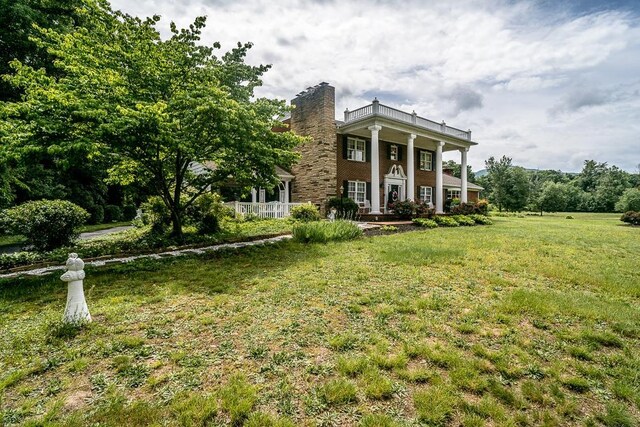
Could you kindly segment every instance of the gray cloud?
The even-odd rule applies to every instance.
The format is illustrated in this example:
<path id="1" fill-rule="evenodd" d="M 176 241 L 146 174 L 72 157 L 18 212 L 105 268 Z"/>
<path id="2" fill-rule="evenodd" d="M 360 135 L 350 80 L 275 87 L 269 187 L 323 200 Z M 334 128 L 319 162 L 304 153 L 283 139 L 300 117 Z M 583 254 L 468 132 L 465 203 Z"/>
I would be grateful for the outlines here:
<path id="1" fill-rule="evenodd" d="M 483 95 L 480 93 L 468 87 L 458 86 L 449 92 L 449 96 L 451 96 L 453 103 L 454 101 L 455 107 L 454 114 L 456 115 L 464 111 L 482 108 L 483 104 Z"/>

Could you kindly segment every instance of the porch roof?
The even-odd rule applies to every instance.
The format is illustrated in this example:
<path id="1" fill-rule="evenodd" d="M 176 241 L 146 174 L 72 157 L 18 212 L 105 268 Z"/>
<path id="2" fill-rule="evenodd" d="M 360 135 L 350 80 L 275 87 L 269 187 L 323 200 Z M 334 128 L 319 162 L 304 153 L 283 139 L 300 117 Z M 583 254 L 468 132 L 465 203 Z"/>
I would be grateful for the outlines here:
<path id="1" fill-rule="evenodd" d="M 443 188 L 461 188 L 461 183 L 462 183 L 461 179 L 451 175 L 444 173 L 443 176 Z M 468 190 L 476 191 L 480 191 L 484 189 L 484 188 L 468 181 L 467 186 Z"/>
<path id="2" fill-rule="evenodd" d="M 352 133 L 365 135 L 367 128 L 372 125 L 382 125 L 380 138 L 390 140 L 402 142 L 407 135 L 412 134 L 416 135 L 416 145 L 431 145 L 438 141 L 446 142 L 445 151 L 471 147 L 478 144 L 471 140 L 471 130 L 466 131 L 446 125 L 444 121 L 440 123 L 418 116 L 415 112 L 409 113 L 381 104 L 375 98 L 372 103 L 352 111 L 346 110 L 344 114 L 344 122 L 336 121 L 337 128 L 340 133 Z"/>

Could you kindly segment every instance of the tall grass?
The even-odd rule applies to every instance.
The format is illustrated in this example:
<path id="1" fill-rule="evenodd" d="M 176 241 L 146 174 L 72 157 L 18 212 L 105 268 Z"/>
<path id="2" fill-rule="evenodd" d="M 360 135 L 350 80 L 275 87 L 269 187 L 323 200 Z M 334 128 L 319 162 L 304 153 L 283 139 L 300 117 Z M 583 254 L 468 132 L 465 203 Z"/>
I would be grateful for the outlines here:
<path id="1" fill-rule="evenodd" d="M 332 241 L 342 241 L 351 240 L 362 236 L 362 231 L 355 223 L 342 220 L 332 222 L 318 221 L 298 224 L 293 227 L 293 239 L 298 242 L 305 243 L 326 243 Z"/>

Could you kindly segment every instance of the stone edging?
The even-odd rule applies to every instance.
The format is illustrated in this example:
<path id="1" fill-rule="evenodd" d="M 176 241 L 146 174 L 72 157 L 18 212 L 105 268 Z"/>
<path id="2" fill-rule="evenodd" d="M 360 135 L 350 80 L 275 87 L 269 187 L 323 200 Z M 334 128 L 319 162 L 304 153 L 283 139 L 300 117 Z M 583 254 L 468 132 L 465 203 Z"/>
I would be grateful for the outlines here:
<path id="1" fill-rule="evenodd" d="M 159 259 L 186 255 L 201 254 L 208 252 L 213 252 L 226 249 L 235 249 L 250 246 L 257 246 L 267 244 L 274 243 L 292 238 L 291 234 L 257 240 L 233 243 L 228 243 L 196 248 L 190 248 L 156 253 L 131 256 L 101 260 L 96 260 L 85 263 L 94 267 L 99 267 L 111 264 L 126 263 L 140 259 Z M 30 276 L 42 276 L 56 271 L 65 270 L 65 265 L 52 266 L 33 269 L 3 274 L 0 274 L 0 279 L 13 278 L 25 275 Z"/>

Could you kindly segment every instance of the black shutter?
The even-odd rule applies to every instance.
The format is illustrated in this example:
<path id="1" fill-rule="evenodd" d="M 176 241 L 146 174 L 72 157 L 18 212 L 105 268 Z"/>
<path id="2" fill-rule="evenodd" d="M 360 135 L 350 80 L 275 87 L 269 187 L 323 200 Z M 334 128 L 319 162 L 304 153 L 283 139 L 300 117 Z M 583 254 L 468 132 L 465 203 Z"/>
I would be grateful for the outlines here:
<path id="1" fill-rule="evenodd" d="M 398 145 L 398 153 L 397 157 L 398 161 L 402 161 L 403 159 L 403 151 L 402 146 Z"/>
<path id="2" fill-rule="evenodd" d="M 369 162 L 371 162 L 371 141 L 366 141 L 365 146 L 366 161 Z"/>
<path id="3" fill-rule="evenodd" d="M 347 159 L 348 157 L 348 137 L 347 135 L 343 135 L 342 144 L 342 149 L 343 159 Z"/>
<path id="4" fill-rule="evenodd" d="M 387 148 L 387 159 L 391 159 L 391 150 L 392 144 L 388 143 L 386 144 Z"/>
<path id="5" fill-rule="evenodd" d="M 342 196 L 346 198 L 349 197 L 348 193 L 349 189 L 348 182 L 347 180 L 344 180 L 342 184 L 343 188 L 343 191 Z"/>
<path id="6" fill-rule="evenodd" d="M 372 183 L 368 182 L 366 184 L 366 200 L 369 200 L 371 203 L 371 184 Z"/>

